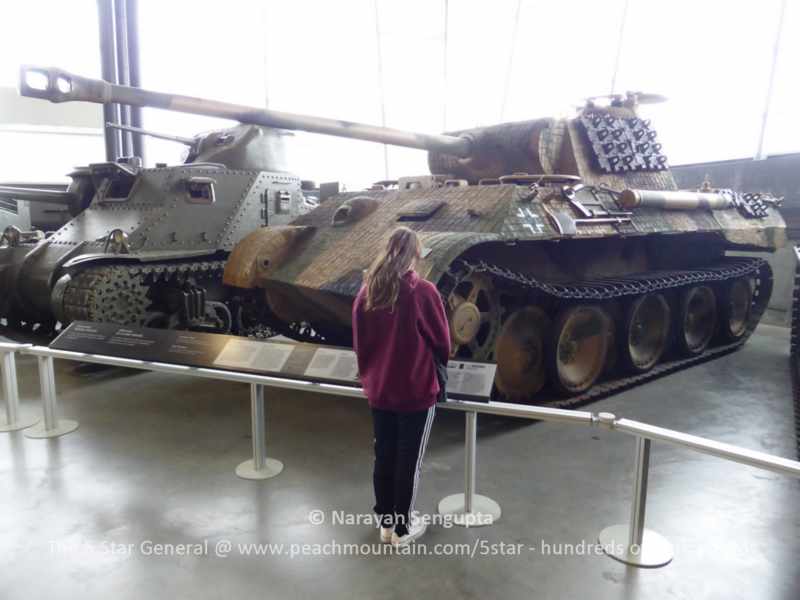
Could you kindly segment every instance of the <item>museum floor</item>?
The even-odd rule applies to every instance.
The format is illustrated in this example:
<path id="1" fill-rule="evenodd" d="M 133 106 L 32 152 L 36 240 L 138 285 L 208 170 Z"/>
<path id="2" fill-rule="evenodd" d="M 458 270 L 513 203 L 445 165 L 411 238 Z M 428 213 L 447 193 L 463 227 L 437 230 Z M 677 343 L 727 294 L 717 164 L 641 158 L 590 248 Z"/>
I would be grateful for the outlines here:
<path id="1" fill-rule="evenodd" d="M 268 393 L 268 442 L 271 454 L 287 465 L 281 476 L 261 483 L 237 479 L 233 468 L 250 453 L 249 396 L 245 385 L 112 370 L 78 375 L 73 364 L 56 362 L 62 414 L 81 422 L 78 432 L 50 441 L 26 439 L 21 432 L 0 435 L 0 599 L 69 598 L 401 598 L 782 599 L 800 598 L 800 481 L 656 443 L 652 453 L 647 523 L 675 544 L 674 562 L 659 570 L 631 570 L 603 556 L 579 554 L 604 526 L 628 520 L 634 439 L 611 432 L 575 426 L 479 417 L 478 490 L 501 503 L 503 518 L 489 528 L 434 528 L 422 540 L 433 553 L 435 544 L 470 543 L 481 553 L 490 543 L 523 544 L 521 554 L 501 556 L 245 556 L 235 549 L 237 543 L 310 544 L 375 543 L 378 533 L 365 525 L 331 525 L 332 512 L 370 513 L 370 417 L 364 402 L 299 393 Z M 763 325 L 742 351 L 592 405 L 589 410 L 604 411 L 792 458 L 796 456 L 788 361 L 788 330 Z M 433 430 L 417 507 L 433 512 L 439 499 L 462 488 L 463 415 L 440 410 Z M 38 386 L 34 358 L 21 357 L 20 384 L 24 406 L 33 411 Z M 207 556 L 158 557 L 147 542 L 171 544 L 201 543 L 208 539 Z M 216 546 L 226 540 L 235 545 L 227 558 L 214 556 Z M 325 524 L 312 526 L 308 516 L 311 510 L 324 510 Z"/>

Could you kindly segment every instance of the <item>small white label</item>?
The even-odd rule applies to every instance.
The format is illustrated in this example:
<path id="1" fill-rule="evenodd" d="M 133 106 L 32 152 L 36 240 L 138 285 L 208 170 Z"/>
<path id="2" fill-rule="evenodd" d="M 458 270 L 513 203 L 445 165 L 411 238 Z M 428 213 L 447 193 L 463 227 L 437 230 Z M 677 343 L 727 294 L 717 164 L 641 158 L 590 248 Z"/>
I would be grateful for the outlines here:
<path id="1" fill-rule="evenodd" d="M 318 348 L 315 352 L 305 372 L 306 376 L 314 378 L 323 378 L 350 382 L 358 380 L 358 367 L 355 352 L 328 348 Z"/>
<path id="2" fill-rule="evenodd" d="M 447 392 L 483 397 L 490 397 L 496 370 L 496 364 L 464 362 L 450 360 L 447 369 L 448 373 Z"/>
<path id="3" fill-rule="evenodd" d="M 246 340 L 230 340 L 214 361 L 214 365 L 232 368 L 243 368 L 273 372 L 280 372 L 294 349 L 294 345 L 264 342 L 257 342 Z"/>

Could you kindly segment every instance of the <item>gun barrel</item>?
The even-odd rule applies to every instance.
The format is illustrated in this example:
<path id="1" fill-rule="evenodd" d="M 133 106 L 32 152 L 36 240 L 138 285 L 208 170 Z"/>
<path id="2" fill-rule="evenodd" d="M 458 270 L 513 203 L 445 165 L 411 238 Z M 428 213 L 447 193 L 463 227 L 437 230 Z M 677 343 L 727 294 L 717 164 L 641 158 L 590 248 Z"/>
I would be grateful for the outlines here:
<path id="1" fill-rule="evenodd" d="M 77 196 L 71 192 L 46 189 L 8 186 L 0 186 L 0 198 L 28 201 L 59 204 L 66 206 L 70 206 L 77 201 Z"/>
<path id="2" fill-rule="evenodd" d="M 191 146 L 195 143 L 195 139 L 181 136 L 160 133 L 147 130 L 138 127 L 116 124 L 117 123 L 106 122 L 105 126 L 109 128 L 136 133 L 142 135 L 146 135 L 155 138 L 180 143 L 186 145 Z"/>
<path id="3" fill-rule="evenodd" d="M 22 66 L 20 70 L 19 89 L 21 95 L 45 99 L 55 102 L 84 101 L 104 104 L 116 103 L 134 106 L 151 107 L 187 113 L 230 119 L 244 123 L 291 130 L 297 130 L 433 151 L 461 157 L 469 157 L 471 141 L 464 137 L 417 133 L 360 123 L 264 109 L 200 98 L 159 92 L 113 84 L 103 81 L 74 75 L 60 69 L 28 66 Z"/>

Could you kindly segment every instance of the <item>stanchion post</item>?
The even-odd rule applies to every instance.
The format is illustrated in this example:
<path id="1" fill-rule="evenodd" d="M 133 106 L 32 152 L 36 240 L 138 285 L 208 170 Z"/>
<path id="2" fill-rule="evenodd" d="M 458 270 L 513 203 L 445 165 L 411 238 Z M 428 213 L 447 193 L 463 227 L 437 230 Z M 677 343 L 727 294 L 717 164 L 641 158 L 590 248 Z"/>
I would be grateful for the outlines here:
<path id="1" fill-rule="evenodd" d="M 276 476 L 282 471 L 284 466 L 281 461 L 267 457 L 266 443 L 265 388 L 262 384 L 250 383 L 251 405 L 251 423 L 253 458 L 245 461 L 238 465 L 236 469 L 237 476 L 246 479 L 262 480 Z"/>
<path id="2" fill-rule="evenodd" d="M 477 433 L 477 413 L 473 411 L 465 413 L 465 476 L 464 513 L 471 513 L 473 508 L 476 485 L 476 455 Z"/>
<path id="3" fill-rule="evenodd" d="M 5 402 L 5 420 L 0 416 L 0 432 L 9 432 L 27 428 L 36 423 L 40 419 L 29 415 L 21 415 L 19 408 L 19 394 L 16 370 L 15 354 L 13 350 L 0 351 L 0 374 L 2 378 L 2 389 Z"/>
<path id="4" fill-rule="evenodd" d="M 253 452 L 253 465 L 256 471 L 262 469 L 266 460 L 266 441 L 265 437 L 266 421 L 264 399 L 264 387 L 259 385 L 251 384 L 251 410 L 252 414 L 251 423 L 251 429 Z"/>
<path id="5" fill-rule="evenodd" d="M 11 424 L 16 423 L 18 416 L 18 405 L 19 399 L 16 372 L 15 356 L 13 352 L 6 352 L 2 354 L 2 384 L 6 406 L 6 423 Z"/>
<path id="6" fill-rule="evenodd" d="M 42 405 L 43 421 L 25 430 L 24 435 L 29 438 L 37 439 L 59 437 L 76 430 L 79 425 L 77 421 L 58 418 L 57 399 L 53 358 L 49 356 L 37 356 L 40 384 Z"/>
<path id="7" fill-rule="evenodd" d="M 0 432 L 17 431 L 35 425 L 40 419 L 31 415 L 20 414 L 19 406 L 19 387 L 17 383 L 17 362 L 13 350 L 6 351 L 0 351 L 0 374 L 3 380 L 3 397 L 6 403 L 6 413 L 5 420 L 0 416 Z"/>
<path id="8" fill-rule="evenodd" d="M 618 524 L 606 528 L 598 535 L 598 540 L 604 552 L 611 558 L 632 566 L 652 568 L 664 566 L 673 560 L 673 547 L 668 540 L 656 532 L 644 527 L 646 508 L 651 440 L 636 435 L 636 452 L 634 472 L 634 485 L 630 520 L 629 524 Z"/>
<path id="9" fill-rule="evenodd" d="M 649 469 L 649 461 L 651 440 L 637 436 L 637 442 L 634 481 L 634 490 L 631 511 L 628 545 L 630 547 L 641 547 L 643 540 Z"/>
<path id="10" fill-rule="evenodd" d="M 443 515 L 451 515 L 452 523 L 466 527 L 482 526 L 489 525 L 501 517 L 502 511 L 498 503 L 488 497 L 476 493 L 476 465 L 477 443 L 477 412 L 472 410 L 465 412 L 465 452 L 464 493 L 447 496 L 440 501 L 438 507 L 438 512 Z"/>

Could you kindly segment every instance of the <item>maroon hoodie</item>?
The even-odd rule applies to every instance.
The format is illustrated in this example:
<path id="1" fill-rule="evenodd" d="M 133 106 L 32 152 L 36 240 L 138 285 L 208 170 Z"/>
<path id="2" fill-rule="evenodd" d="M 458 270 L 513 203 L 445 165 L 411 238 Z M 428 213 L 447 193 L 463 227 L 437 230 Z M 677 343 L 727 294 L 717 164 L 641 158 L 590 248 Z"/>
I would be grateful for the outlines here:
<path id="1" fill-rule="evenodd" d="M 441 297 L 432 283 L 419 277 L 414 271 L 409 271 L 402 277 L 397 301 L 393 309 L 384 308 L 365 310 L 366 288 L 362 286 L 353 305 L 352 313 L 354 349 L 357 355 L 360 378 L 371 407 L 399 412 L 408 412 L 425 410 L 435 403 L 439 389 L 434 356 L 443 362 L 447 362 L 450 352 L 449 328 Z"/>

